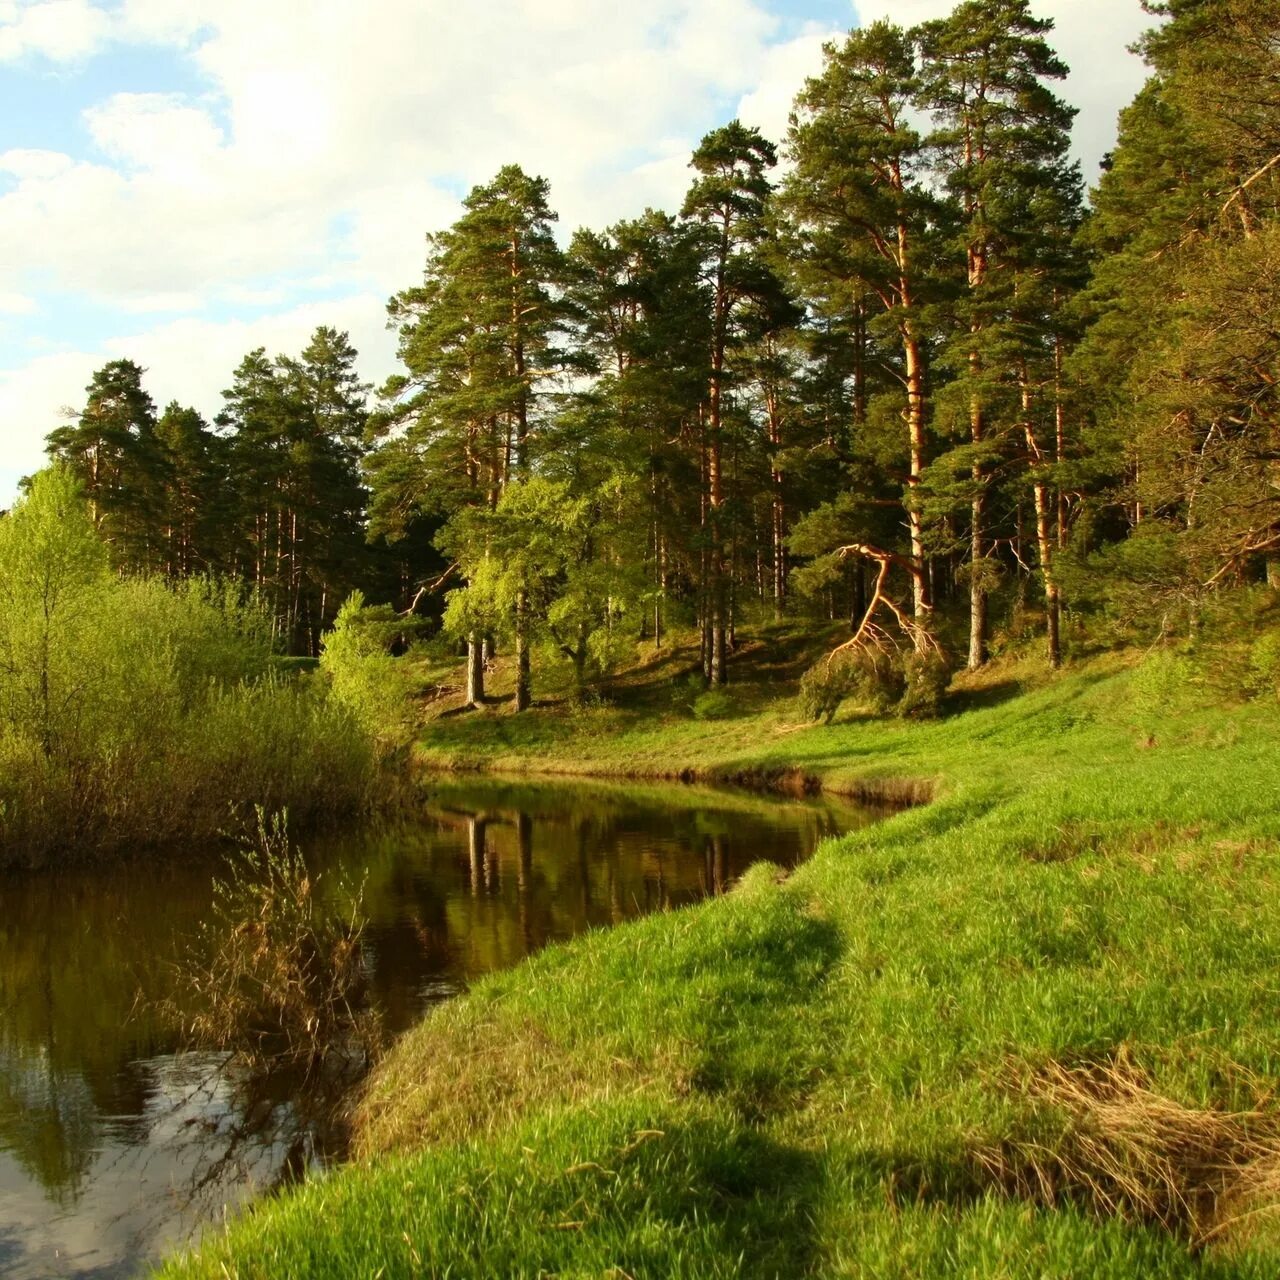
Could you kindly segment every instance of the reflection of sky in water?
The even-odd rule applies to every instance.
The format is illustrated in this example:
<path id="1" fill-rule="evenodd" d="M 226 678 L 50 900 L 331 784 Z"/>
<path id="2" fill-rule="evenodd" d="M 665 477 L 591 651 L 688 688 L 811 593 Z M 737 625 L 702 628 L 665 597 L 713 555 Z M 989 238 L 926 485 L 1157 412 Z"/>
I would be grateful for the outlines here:
<path id="1" fill-rule="evenodd" d="M 192 1199 L 193 1180 L 208 1168 L 210 1147 L 207 1141 L 230 1113 L 227 1083 L 218 1079 L 219 1058 L 190 1054 L 182 1059 L 166 1056 L 134 1065 L 152 1086 L 145 1112 L 141 1117 L 99 1117 L 91 1146 L 76 1154 L 82 1157 L 73 1184 L 43 1188 L 12 1150 L 0 1149 L 0 1273 L 8 1280 L 39 1280 L 43 1277 L 74 1276 L 126 1278 L 137 1274 L 140 1256 L 195 1239 L 200 1223 L 218 1219 L 222 1206 L 235 1207 L 272 1174 L 272 1152 L 259 1152 Z M 82 1081 L 59 1081 L 64 1100 L 84 1087 Z"/>
<path id="2" fill-rule="evenodd" d="M 215 1222 L 288 1169 L 306 1168 L 332 1149 L 333 1136 L 315 1128 L 290 1079 L 220 1070 L 217 1055 L 172 1056 L 174 1039 L 136 995 L 163 998 L 172 988 L 175 946 L 186 946 L 208 911 L 211 879 L 224 865 L 182 849 L 166 862 L 0 880 L 0 1274 L 10 1280 L 71 1276 L 126 1280 L 164 1249 L 195 1240 L 202 1222 Z M 554 787 L 481 781 L 440 783 L 420 822 L 318 842 L 308 853 L 321 891 L 338 900 L 362 883 L 371 987 L 391 1029 L 402 1029 L 476 976 L 513 963 L 551 941 L 724 890 L 752 862 L 764 857 L 789 866 L 808 854 L 820 838 L 869 821 L 869 813 L 823 802 L 781 802 L 686 788 Z"/>

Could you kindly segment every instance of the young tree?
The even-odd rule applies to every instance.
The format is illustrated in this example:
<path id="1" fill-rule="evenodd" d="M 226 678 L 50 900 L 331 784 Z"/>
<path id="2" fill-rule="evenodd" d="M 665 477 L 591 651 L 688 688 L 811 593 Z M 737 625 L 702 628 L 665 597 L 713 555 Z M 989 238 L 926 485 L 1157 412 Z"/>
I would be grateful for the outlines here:
<path id="1" fill-rule="evenodd" d="M 32 736 L 47 759 L 67 749 L 86 689 L 95 678 L 88 655 L 77 651 L 77 621 L 100 606 L 100 589 L 109 579 L 107 548 L 96 532 L 83 489 L 69 466 L 57 463 L 35 475 L 28 492 L 0 522 L 0 723 L 23 736 Z"/>

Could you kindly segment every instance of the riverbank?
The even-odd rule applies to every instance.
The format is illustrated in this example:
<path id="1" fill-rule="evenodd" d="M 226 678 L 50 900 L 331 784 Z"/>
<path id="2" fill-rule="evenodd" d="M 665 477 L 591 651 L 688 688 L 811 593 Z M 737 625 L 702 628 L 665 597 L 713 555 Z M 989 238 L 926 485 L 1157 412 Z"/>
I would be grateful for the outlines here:
<path id="1" fill-rule="evenodd" d="M 1273 909 L 1280 878 L 1280 736 L 1274 700 L 1215 706 L 1147 669 L 1104 660 L 1057 678 L 1013 665 L 958 693 L 946 720 L 922 725 L 847 717 L 828 727 L 795 727 L 793 708 L 748 685 L 723 721 L 657 714 L 642 699 L 577 712 L 550 706 L 516 718 L 493 711 L 432 721 L 419 750 L 426 765 L 626 776 L 789 776 L 850 792 L 904 782 L 929 789 L 934 802 L 829 844 L 787 880 L 760 867 L 728 898 L 583 938 L 483 982 L 411 1031 L 382 1068 L 360 1112 L 360 1158 L 351 1166 L 263 1206 L 169 1276 L 434 1275 L 1271 1277 L 1278 1267 L 1280 1117 L 1268 1089 L 1280 1066 L 1280 920 Z"/>

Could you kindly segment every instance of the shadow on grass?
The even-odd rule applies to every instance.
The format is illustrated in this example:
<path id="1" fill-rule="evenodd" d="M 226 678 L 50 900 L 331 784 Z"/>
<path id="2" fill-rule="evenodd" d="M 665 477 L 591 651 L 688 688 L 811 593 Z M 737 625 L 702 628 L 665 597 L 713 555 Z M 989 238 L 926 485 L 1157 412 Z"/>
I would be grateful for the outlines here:
<path id="1" fill-rule="evenodd" d="M 288 1275 L 295 1280 L 378 1275 L 388 1277 L 448 1276 L 460 1280 L 507 1276 L 679 1277 L 683 1280 L 766 1280 L 817 1274 L 818 1264 L 814 1219 L 825 1182 L 819 1157 L 751 1131 L 716 1109 L 697 1105 L 653 1106 L 636 1099 L 546 1117 L 498 1144 L 466 1145 L 350 1169 L 267 1204 L 193 1259 L 175 1259 L 164 1276 Z"/>
<path id="2" fill-rule="evenodd" d="M 1006 680 L 979 688 L 957 690 L 948 695 L 944 705 L 944 714 L 948 716 L 997 706 L 1012 700 L 1024 692 L 1024 688 L 1021 682 L 1016 680 Z"/>

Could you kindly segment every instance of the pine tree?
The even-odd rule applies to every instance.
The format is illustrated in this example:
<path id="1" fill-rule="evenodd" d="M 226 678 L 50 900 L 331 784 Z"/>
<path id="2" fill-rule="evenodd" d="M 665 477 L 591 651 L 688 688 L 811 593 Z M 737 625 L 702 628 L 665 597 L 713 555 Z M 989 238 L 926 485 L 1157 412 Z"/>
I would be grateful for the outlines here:
<path id="1" fill-rule="evenodd" d="M 87 403 L 77 422 L 54 430 L 47 438 L 47 450 L 52 458 L 65 462 L 84 487 L 94 523 L 111 548 L 113 559 L 120 566 L 143 571 L 159 570 L 163 562 L 162 505 L 167 480 L 164 456 L 156 437 L 156 417 L 153 399 L 142 387 L 143 369 L 130 359 L 114 360 L 96 372 L 87 389 Z"/>
<path id="2" fill-rule="evenodd" d="M 573 412 L 560 415 L 553 438 L 557 460 L 571 455 L 587 461 L 595 485 L 623 475 L 647 501 L 647 525 L 642 534 L 652 607 L 646 623 L 656 646 L 662 645 L 667 600 L 680 582 L 698 576 L 700 410 L 706 390 L 706 353 L 711 340 L 706 291 L 700 278 L 702 248 L 700 231 L 650 209 L 642 218 L 621 222 L 601 233 L 579 231 L 569 250 L 569 300 L 574 311 L 581 367 L 595 377 L 589 391 L 579 395 Z"/>
<path id="3" fill-rule="evenodd" d="M 735 121 L 706 135 L 690 161 L 698 176 L 687 194 L 681 215 L 702 231 L 704 271 L 710 292 L 711 324 L 704 434 L 707 561 L 704 610 L 704 670 L 711 685 L 723 685 L 726 680 L 726 652 L 730 621 L 729 580 L 733 564 L 725 558 L 727 529 L 725 451 L 726 402 L 736 376 L 735 353 L 742 340 L 741 316 L 748 299 L 776 288 L 759 250 L 767 235 L 766 209 L 771 187 L 766 173 L 776 164 L 776 148 L 755 130 Z"/>
<path id="4" fill-rule="evenodd" d="M 495 508 L 508 481 L 528 475 L 544 382 L 563 361 L 554 341 L 565 321 L 558 293 L 564 266 L 552 234 L 547 182 L 507 165 L 490 184 L 475 188 L 464 202 L 465 213 L 449 230 L 430 237 L 424 285 L 398 294 L 389 304 L 390 317 L 400 330 L 400 357 L 409 372 L 391 379 L 383 390 L 384 406 L 372 422 L 374 434 L 387 442 L 371 457 L 369 470 L 379 527 L 394 531 L 411 514 L 434 510 L 446 515 L 478 502 Z M 525 600 L 514 604 L 517 657 L 517 707 L 527 706 L 531 697 Z M 483 700 L 483 636 L 478 630 L 468 638 L 469 701 Z"/>
<path id="5" fill-rule="evenodd" d="M 933 200 L 921 184 L 922 144 L 911 118 L 919 87 L 913 42 L 902 29 L 882 21 L 852 33 L 841 47 L 827 46 L 823 75 L 808 81 L 797 99 L 787 146 L 793 167 L 784 188 L 782 206 L 796 241 L 794 264 L 808 293 L 816 294 L 825 313 L 856 314 L 871 302 L 896 340 L 902 389 L 907 461 L 903 499 L 909 533 L 909 558 L 915 624 L 926 628 L 931 607 L 922 507 L 917 494 L 928 457 L 929 400 L 926 327 L 921 312 L 927 296 Z M 853 340 L 866 344 L 865 323 L 849 326 Z"/>
<path id="6" fill-rule="evenodd" d="M 1095 211 L 1082 237 L 1096 260 L 1085 302 L 1090 327 L 1071 365 L 1093 419 L 1091 438 L 1101 479 L 1115 482 L 1099 503 L 1124 517 L 1115 534 L 1132 534 L 1135 546 L 1166 556 L 1166 615 L 1176 609 L 1194 626 L 1201 597 L 1224 581 L 1262 571 L 1280 582 L 1280 505 L 1275 501 L 1278 440 L 1275 368 L 1268 319 L 1280 305 L 1276 260 L 1280 228 L 1280 112 L 1268 87 L 1280 83 L 1280 7 L 1268 0 L 1181 0 L 1151 9 L 1170 18 L 1142 43 L 1153 74 L 1133 105 L 1122 114 L 1118 146 L 1094 196 Z M 1133 556 L 1135 573 L 1147 572 Z"/>
<path id="7" fill-rule="evenodd" d="M 172 401 L 158 420 L 154 434 L 163 457 L 166 482 L 163 498 L 164 572 L 170 579 L 182 579 L 199 573 L 215 572 L 223 568 L 218 550 L 219 528 L 231 516 L 225 505 L 228 480 L 223 462 L 221 444 L 198 411 Z"/>
<path id="8" fill-rule="evenodd" d="M 950 359 L 966 409 L 969 444 L 963 457 L 970 473 L 970 629 L 968 662 L 971 669 L 986 662 L 988 643 L 988 593 L 993 569 L 989 498 L 993 467 L 1002 455 L 1009 420 L 1018 414 L 1016 398 L 1010 406 L 1006 343 L 1014 275 L 1006 268 L 1026 227 L 1019 215 L 1034 203 L 1036 191 L 1058 184 L 1069 146 L 1069 132 L 1075 111 L 1056 97 L 1046 82 L 1063 79 L 1068 71 L 1044 39 L 1053 21 L 1034 17 L 1027 0 L 964 0 L 949 17 L 924 24 L 915 30 L 922 61 L 919 104 L 932 114 L 935 126 L 926 142 L 935 170 L 957 207 L 956 250 L 963 260 L 967 290 L 956 309 Z"/>

